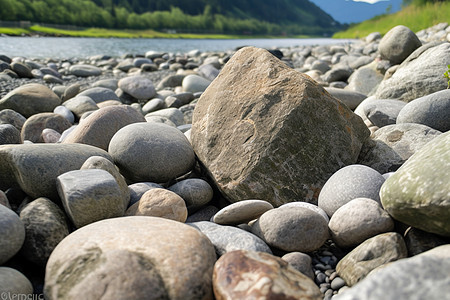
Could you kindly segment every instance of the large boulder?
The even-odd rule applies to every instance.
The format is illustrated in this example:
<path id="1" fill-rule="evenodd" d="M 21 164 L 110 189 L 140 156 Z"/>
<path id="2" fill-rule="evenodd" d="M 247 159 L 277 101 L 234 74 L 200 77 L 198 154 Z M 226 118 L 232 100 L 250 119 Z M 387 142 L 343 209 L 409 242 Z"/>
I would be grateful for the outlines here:
<path id="1" fill-rule="evenodd" d="M 80 144 L 21 144 L 19 145 L 6 145 L 0 146 L 0 189 L 5 190 L 11 187 L 20 187 L 25 193 L 33 198 L 46 197 L 55 200 L 59 199 L 56 186 L 56 178 L 60 175 L 66 172 L 79 169 L 88 158 L 92 156 L 102 156 L 112 161 L 111 156 L 105 151 L 96 147 Z"/>
<path id="2" fill-rule="evenodd" d="M 447 88 L 447 83 L 443 75 L 450 60 L 450 43 L 443 43 L 437 44 L 429 43 L 419 48 L 414 52 L 400 65 L 395 73 L 388 79 L 383 80 L 380 84 L 374 96 L 379 99 L 398 99 L 407 102 L 418 98 Z"/>
<path id="3" fill-rule="evenodd" d="M 288 67 L 266 50 L 248 47 L 238 51 L 227 64 L 219 75 L 202 95 L 195 108 L 191 136 L 193 146 L 198 158 L 220 191 L 233 203 L 243 199 L 260 199 L 268 201 L 276 207 L 291 201 L 303 201 L 316 203 L 321 188 L 327 179 L 339 168 L 356 162 L 363 142 L 369 135 L 369 131 L 360 118 L 352 113 L 344 104 L 334 98 L 309 77 Z"/>
<path id="4" fill-rule="evenodd" d="M 97 299 L 101 298 L 116 299 L 212 299 L 212 273 L 216 257 L 214 248 L 209 239 L 197 230 L 183 223 L 155 217 L 133 216 L 103 220 L 86 226 L 74 232 L 64 239 L 54 250 L 47 264 L 44 292 L 46 299 L 79 299 L 80 295 L 87 299 Z"/>
<path id="5" fill-rule="evenodd" d="M 450 236 L 450 224 L 448 221 L 450 217 L 450 186 L 448 182 L 450 166 L 450 132 L 446 132 L 438 136 L 424 146 L 412 156 L 409 159 L 397 172 L 388 178 L 381 188 L 380 193 L 380 197 L 384 208 L 395 219 L 411 226 L 430 232 L 446 236 Z"/>
<path id="6" fill-rule="evenodd" d="M 118 106 L 111 106 L 102 108 L 94 112 L 82 122 L 64 139 L 63 143 L 67 144 L 76 143 L 88 144 L 102 149 L 106 151 L 108 148 L 110 141 L 116 132 L 127 125 L 140 122 L 145 122 L 144 116 L 129 105 L 120 105 Z"/>
<path id="7" fill-rule="evenodd" d="M 12 109 L 27 118 L 37 113 L 46 112 L 53 112 L 54 108 L 61 104 L 61 99 L 45 85 L 34 83 L 29 83 L 21 86 L 11 91 L 0 100 L 0 110 L 7 109 Z"/>

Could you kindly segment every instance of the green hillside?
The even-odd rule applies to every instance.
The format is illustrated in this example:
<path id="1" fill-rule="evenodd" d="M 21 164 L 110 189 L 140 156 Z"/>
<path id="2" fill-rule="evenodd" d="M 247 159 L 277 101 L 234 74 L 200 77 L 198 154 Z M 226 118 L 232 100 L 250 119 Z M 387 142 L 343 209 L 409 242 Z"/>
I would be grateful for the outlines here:
<path id="1" fill-rule="evenodd" d="M 405 7 L 400 11 L 394 14 L 378 16 L 372 19 L 350 26 L 347 30 L 335 33 L 332 37 L 337 38 L 362 38 L 373 32 L 379 32 L 384 35 L 386 33 L 395 26 L 402 25 L 409 27 L 412 31 L 416 32 L 430 27 L 443 22 L 449 22 L 450 18 L 450 1 L 438 1 L 415 0 L 411 1 L 405 1 Z"/>
<path id="2" fill-rule="evenodd" d="M 0 0 L 0 21 L 20 21 L 24 20 L 39 23 L 56 24 L 116 29 L 150 29 L 162 31 L 169 31 L 203 33 L 293 35 L 305 34 L 310 35 L 330 35 L 340 29 L 340 25 L 330 16 L 308 0 L 161 0 L 155 0 L 151 1 L 143 0 Z"/>

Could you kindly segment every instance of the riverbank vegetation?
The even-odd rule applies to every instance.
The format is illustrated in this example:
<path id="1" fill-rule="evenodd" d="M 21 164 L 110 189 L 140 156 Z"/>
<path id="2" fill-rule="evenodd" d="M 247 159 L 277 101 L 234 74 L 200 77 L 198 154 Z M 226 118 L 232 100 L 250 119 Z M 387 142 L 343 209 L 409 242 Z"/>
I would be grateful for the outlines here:
<path id="1" fill-rule="evenodd" d="M 151 29 L 162 32 L 253 35 L 296 35 L 300 34 L 315 35 L 330 35 L 343 27 L 318 7 L 307 0 L 286 0 L 282 1 L 264 0 L 192 0 L 188 1 L 170 0 L 158 0 L 152 1 L 134 0 L 0 0 L 0 21 L 28 21 L 32 23 L 43 23 L 112 29 L 143 30 Z"/>
<path id="2" fill-rule="evenodd" d="M 397 25 L 403 25 L 409 27 L 412 31 L 416 32 L 421 30 L 443 22 L 449 22 L 450 18 L 450 1 L 437 1 L 414 0 L 410 1 L 404 1 L 404 6 L 402 10 L 396 13 L 387 15 L 381 15 L 361 23 L 350 26 L 347 30 L 335 33 L 332 37 L 337 38 L 362 38 L 373 32 L 379 32 L 383 34 L 387 33 L 393 27 Z"/>

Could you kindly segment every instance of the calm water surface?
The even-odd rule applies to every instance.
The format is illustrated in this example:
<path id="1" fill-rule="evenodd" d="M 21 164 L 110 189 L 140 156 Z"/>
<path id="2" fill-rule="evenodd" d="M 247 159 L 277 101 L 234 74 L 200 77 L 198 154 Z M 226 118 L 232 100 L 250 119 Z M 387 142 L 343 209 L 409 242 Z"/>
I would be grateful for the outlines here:
<path id="1" fill-rule="evenodd" d="M 11 57 L 20 56 L 28 58 L 82 58 L 99 54 L 117 57 L 127 53 L 136 54 L 143 54 L 150 50 L 174 53 L 181 53 L 196 49 L 203 51 L 223 51 L 232 50 L 237 47 L 246 46 L 252 46 L 264 48 L 276 48 L 291 47 L 305 45 L 316 45 L 349 43 L 354 40 L 343 40 L 326 38 L 308 39 L 239 39 L 225 40 L 203 39 L 138 39 L 98 38 L 76 38 L 54 37 L 0 37 L 0 53 Z"/>

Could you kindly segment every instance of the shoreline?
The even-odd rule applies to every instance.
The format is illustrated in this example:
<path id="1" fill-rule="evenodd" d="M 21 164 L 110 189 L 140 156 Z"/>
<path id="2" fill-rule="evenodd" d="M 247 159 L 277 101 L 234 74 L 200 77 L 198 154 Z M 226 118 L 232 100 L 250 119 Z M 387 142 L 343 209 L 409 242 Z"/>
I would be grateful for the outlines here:
<path id="1" fill-rule="evenodd" d="M 155 38 L 178 39 L 245 39 L 272 38 L 276 39 L 289 38 L 314 38 L 318 36 L 303 35 L 283 36 L 259 35 L 244 35 L 212 33 L 208 34 L 192 33 L 168 33 L 157 31 L 151 29 L 145 30 L 110 29 L 98 28 L 90 28 L 83 30 L 64 30 L 55 28 L 38 26 L 32 26 L 28 28 L 14 28 L 0 27 L 0 35 L 23 37 L 81 37 L 104 38 Z"/>

